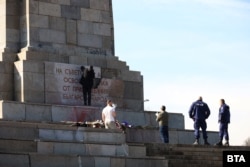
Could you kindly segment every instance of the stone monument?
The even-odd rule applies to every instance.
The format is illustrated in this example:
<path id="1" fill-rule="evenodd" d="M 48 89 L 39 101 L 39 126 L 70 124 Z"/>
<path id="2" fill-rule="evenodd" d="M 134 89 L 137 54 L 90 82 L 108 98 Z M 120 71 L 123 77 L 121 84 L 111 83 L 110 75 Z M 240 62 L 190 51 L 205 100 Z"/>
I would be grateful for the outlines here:
<path id="1" fill-rule="evenodd" d="M 4 120 L 49 122 L 82 121 L 92 121 L 101 119 L 101 112 L 106 103 L 107 97 L 117 103 L 118 121 L 126 121 L 130 124 L 138 126 L 156 127 L 155 112 L 144 112 L 143 77 L 140 72 L 130 70 L 126 62 L 120 60 L 115 56 L 114 37 L 114 30 L 112 6 L 112 0 L 0 0 L 0 14 L 0 32 L 1 36 L 0 41 L 0 74 L 1 78 L 0 83 L 0 118 Z M 186 131 L 184 125 L 184 116 L 180 113 L 170 113 L 170 119 L 169 123 L 170 133 L 170 143 L 191 143 L 193 140 L 193 131 Z M 93 65 L 95 73 L 95 78 L 100 81 L 98 86 L 92 90 L 92 106 L 84 106 L 83 99 L 82 87 L 79 82 L 81 75 L 80 66 L 88 67 Z M 127 136 L 127 140 L 141 142 L 159 141 L 159 135 L 157 129 L 143 130 L 136 129 L 131 131 Z M 212 132 L 213 136 L 217 137 L 217 133 Z"/>
<path id="2" fill-rule="evenodd" d="M 41 166 L 70 166 L 111 167 L 152 166 L 156 167 L 181 166 L 186 164 L 203 165 L 209 154 L 210 160 L 209 165 L 221 166 L 222 157 L 218 158 L 221 148 L 215 153 L 214 148 L 210 149 L 196 147 L 180 146 L 174 144 L 189 144 L 193 142 L 193 131 L 185 130 L 183 114 L 175 113 L 169 113 L 169 125 L 170 145 L 158 144 L 161 142 L 155 119 L 155 112 L 145 112 L 143 105 L 143 78 L 140 72 L 130 70 L 124 61 L 119 60 L 115 55 L 114 42 L 114 32 L 112 6 L 112 0 L 0 0 L 0 52 L 0 152 L 0 166 L 36 167 Z M 112 99 L 117 105 L 118 120 L 125 120 L 134 125 L 142 125 L 127 130 L 126 135 L 119 130 L 113 130 L 70 126 L 63 121 L 91 121 L 101 118 L 101 110 L 106 104 L 106 98 Z M 95 78 L 100 81 L 98 86 L 92 90 L 92 106 L 84 106 L 81 86 L 79 82 L 81 73 L 80 66 L 94 66 Z M 217 132 L 209 132 L 209 142 L 217 141 Z M 176 161 L 177 153 L 182 157 Z M 146 124 L 150 128 L 142 128 Z M 198 154 L 205 156 L 196 158 Z M 190 157 L 191 153 L 195 157 Z"/>
<path id="3" fill-rule="evenodd" d="M 115 57 L 114 44 L 114 32 L 112 8 L 112 0 L 2 0 L 0 5 L 1 9 L 1 29 L 0 33 L 2 38 L 0 39 L 1 55 L 0 71 L 1 75 L 0 90 L 0 99 L 28 103 L 34 103 L 68 105 L 83 105 L 81 84 L 79 84 L 80 72 L 80 66 L 94 66 L 96 75 L 101 81 L 98 87 L 93 90 L 93 106 L 104 106 L 106 98 L 111 98 L 117 103 L 119 107 L 139 111 L 143 111 L 143 78 L 140 72 L 130 70 L 126 63 Z"/>

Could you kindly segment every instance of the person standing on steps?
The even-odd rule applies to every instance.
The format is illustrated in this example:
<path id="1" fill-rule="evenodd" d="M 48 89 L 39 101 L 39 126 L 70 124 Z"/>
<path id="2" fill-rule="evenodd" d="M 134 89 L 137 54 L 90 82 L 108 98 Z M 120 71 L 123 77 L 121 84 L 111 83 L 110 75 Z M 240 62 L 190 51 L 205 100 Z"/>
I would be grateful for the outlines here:
<path id="1" fill-rule="evenodd" d="M 89 105 L 90 107 L 91 103 L 91 93 L 93 86 L 93 81 L 95 77 L 95 72 L 94 74 L 93 66 L 90 66 L 90 70 L 86 68 L 83 66 L 81 66 L 81 72 L 82 72 L 81 76 L 80 83 L 82 86 L 83 95 L 84 105 Z"/>
<path id="2" fill-rule="evenodd" d="M 116 113 L 114 105 L 113 107 L 113 102 L 111 100 L 107 100 L 107 104 L 105 108 L 102 111 L 102 119 L 104 123 L 106 129 L 117 129 L 115 121 L 116 117 Z"/>
<path id="3" fill-rule="evenodd" d="M 157 113 L 156 114 L 156 120 L 159 124 L 159 128 L 162 140 L 165 143 L 169 143 L 169 139 L 168 126 L 168 112 L 165 111 L 166 107 L 164 106 L 161 107 L 161 112 Z"/>
<path id="4" fill-rule="evenodd" d="M 192 143 L 196 145 L 199 144 L 200 132 L 200 127 L 202 130 L 204 142 L 204 145 L 210 145 L 207 140 L 208 136 L 207 135 L 206 129 L 207 129 L 206 119 L 208 118 L 210 114 L 210 110 L 207 104 L 203 102 L 202 97 L 200 96 L 197 101 L 193 102 L 189 110 L 189 117 L 194 120 L 194 129 L 195 141 L 196 142 Z"/>
<path id="5" fill-rule="evenodd" d="M 91 106 L 91 95 L 94 82 L 95 74 L 93 67 L 94 66 L 90 66 L 90 68 L 91 69 L 87 70 L 86 83 L 86 93 L 87 97 L 85 95 L 85 98 L 87 98 L 87 104 L 90 106 Z"/>
<path id="6" fill-rule="evenodd" d="M 230 107 L 226 104 L 224 99 L 221 99 L 220 102 L 220 106 L 219 110 L 218 121 L 220 125 L 219 126 L 219 135 L 220 139 L 218 143 L 217 143 L 214 145 L 221 146 L 223 145 L 222 141 L 223 143 L 223 138 L 225 138 L 226 142 L 224 144 L 225 146 L 229 146 L 229 140 L 228 125 L 230 122 Z"/>

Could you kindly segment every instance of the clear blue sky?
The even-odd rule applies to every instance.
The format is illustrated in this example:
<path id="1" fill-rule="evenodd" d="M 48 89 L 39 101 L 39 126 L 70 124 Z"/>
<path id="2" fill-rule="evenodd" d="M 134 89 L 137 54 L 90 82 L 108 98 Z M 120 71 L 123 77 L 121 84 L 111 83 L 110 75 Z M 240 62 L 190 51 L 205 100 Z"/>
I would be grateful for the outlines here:
<path id="1" fill-rule="evenodd" d="M 187 113 L 192 102 L 196 100 L 198 96 L 202 96 L 204 101 L 208 104 L 211 110 L 211 117 L 207 120 L 208 126 L 208 130 L 214 131 L 218 131 L 218 125 L 217 120 L 219 104 L 219 99 L 224 98 L 226 102 L 231 107 L 231 123 L 229 127 L 231 144 L 236 145 L 242 145 L 250 135 L 250 45 L 250 1 L 244 0 L 113 0 L 113 8 L 115 31 L 115 52 L 119 59 L 126 62 L 130 66 L 130 70 L 136 71 L 140 71 L 144 78 L 144 98 L 151 100 L 145 103 L 145 110 L 158 111 L 161 105 L 166 105 L 168 112 L 181 113 L 185 116 L 185 125 L 186 129 L 193 129 L 193 122 L 189 118 Z"/>

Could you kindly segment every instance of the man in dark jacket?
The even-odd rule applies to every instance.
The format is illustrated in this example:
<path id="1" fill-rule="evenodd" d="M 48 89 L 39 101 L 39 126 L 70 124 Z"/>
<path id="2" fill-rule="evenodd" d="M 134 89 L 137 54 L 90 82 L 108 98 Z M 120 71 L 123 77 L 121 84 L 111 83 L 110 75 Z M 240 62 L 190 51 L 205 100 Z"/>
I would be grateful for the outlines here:
<path id="1" fill-rule="evenodd" d="M 81 66 L 82 75 L 80 81 L 81 86 L 82 84 L 83 93 L 84 105 L 89 105 L 90 107 L 91 103 L 91 91 L 93 87 L 93 81 L 95 77 L 95 73 L 93 67 L 94 66 L 90 66 L 90 69 L 88 69 L 83 66 Z"/>
<path id="2" fill-rule="evenodd" d="M 87 72 L 86 81 L 86 85 L 87 99 L 87 103 L 90 107 L 91 103 L 91 96 L 94 80 L 95 76 L 95 72 L 94 71 L 93 66 L 90 66 L 90 68 Z M 85 97 L 86 99 L 86 94 Z"/>
<path id="3" fill-rule="evenodd" d="M 222 145 L 223 138 L 224 136 L 226 141 L 224 145 L 227 146 L 229 146 L 229 138 L 228 129 L 228 125 L 230 122 L 230 107 L 226 104 L 224 99 L 221 99 L 220 101 L 220 105 L 218 119 L 219 124 L 220 122 L 219 133 L 220 141 L 217 143 L 215 144 L 218 146 L 222 146 Z"/>
<path id="4" fill-rule="evenodd" d="M 209 116 L 210 114 L 210 110 L 207 104 L 202 101 L 202 97 L 199 97 L 199 99 L 197 101 L 193 102 L 190 108 L 189 113 L 189 117 L 193 119 L 194 121 L 194 131 L 196 141 L 192 144 L 199 144 L 200 133 L 199 131 L 200 127 L 202 130 L 204 142 L 205 145 L 209 145 L 208 141 L 207 140 L 208 136 L 207 135 L 206 129 L 207 127 L 206 120 Z"/>

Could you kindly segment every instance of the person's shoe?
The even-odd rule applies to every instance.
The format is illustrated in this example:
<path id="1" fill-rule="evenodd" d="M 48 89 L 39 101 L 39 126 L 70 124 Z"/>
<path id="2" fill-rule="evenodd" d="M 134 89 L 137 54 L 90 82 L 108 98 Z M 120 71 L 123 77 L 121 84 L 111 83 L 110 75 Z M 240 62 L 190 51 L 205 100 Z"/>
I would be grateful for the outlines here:
<path id="1" fill-rule="evenodd" d="M 197 138 L 193 144 L 194 145 L 199 145 L 199 140 Z"/>
<path id="2" fill-rule="evenodd" d="M 206 142 L 205 140 L 204 145 L 210 145 L 210 144 L 207 140 Z"/>
<path id="3" fill-rule="evenodd" d="M 227 140 L 224 144 L 224 146 L 229 146 L 229 142 Z"/>
<path id="4" fill-rule="evenodd" d="M 219 141 L 219 142 L 214 145 L 216 146 L 222 146 L 222 141 Z"/>

